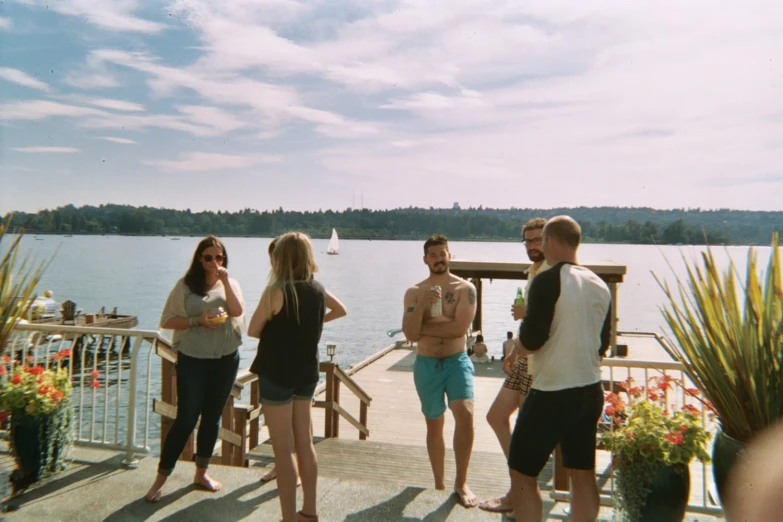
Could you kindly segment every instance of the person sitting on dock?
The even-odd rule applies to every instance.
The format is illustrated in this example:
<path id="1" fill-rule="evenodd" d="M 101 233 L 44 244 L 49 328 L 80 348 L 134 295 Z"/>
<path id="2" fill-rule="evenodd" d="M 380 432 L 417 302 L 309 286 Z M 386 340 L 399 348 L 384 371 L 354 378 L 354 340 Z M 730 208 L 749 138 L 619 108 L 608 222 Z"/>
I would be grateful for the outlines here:
<path id="1" fill-rule="evenodd" d="M 500 359 L 502 361 L 508 357 L 513 354 L 516 344 L 513 332 L 509 331 L 507 334 L 507 339 L 503 343 L 502 348 L 503 354 Z"/>
<path id="2" fill-rule="evenodd" d="M 610 313 L 611 295 L 608 286 L 593 272 L 577 264 L 577 251 L 581 237 L 580 226 L 569 216 L 558 216 L 549 220 L 543 230 L 542 249 L 551 268 L 535 277 L 531 286 L 526 314 L 520 327 L 517 350 L 521 354 L 535 354 L 535 379 L 519 413 L 510 443 L 508 461 L 511 476 L 514 511 L 518 522 L 540 521 L 544 512 L 537 478 L 559 443 L 562 452 L 563 462 L 572 483 L 571 520 L 578 522 L 592 522 L 597 519 L 599 508 L 599 493 L 595 471 L 597 423 L 603 411 L 604 394 L 601 382 L 600 358 L 610 346 Z"/>
<path id="3" fill-rule="evenodd" d="M 486 364 L 490 362 L 488 354 L 488 348 L 484 342 L 483 334 L 476 337 L 476 341 L 473 345 L 473 353 L 470 357 L 471 361 L 475 363 L 481 363 Z"/>
<path id="4" fill-rule="evenodd" d="M 206 474 L 217 440 L 220 420 L 237 376 L 245 305 L 239 283 L 227 276 L 228 257 L 224 245 L 215 236 L 208 236 L 198 244 L 189 269 L 184 278 L 178 281 L 169 296 L 161 316 L 161 328 L 174 330 L 172 346 L 178 353 L 176 366 L 177 380 L 177 416 L 163 444 L 156 478 L 145 498 L 152 503 L 160 500 L 162 489 L 200 418 L 201 422 L 197 435 L 195 484 L 213 492 L 220 490 L 223 485 Z M 223 308 L 227 314 L 214 314 L 216 308 Z"/>
<path id="5" fill-rule="evenodd" d="M 318 347 L 324 323 L 343 317 L 347 313 L 343 304 L 313 278 L 318 269 L 309 239 L 304 233 L 292 232 L 280 237 L 272 252 L 272 272 L 248 327 L 248 336 L 260 339 L 256 356 L 249 370 L 259 376 L 260 399 L 274 454 L 278 490 L 283 522 L 313 522 L 319 520 L 316 510 L 317 486 L 317 458 L 313 442 L 311 410 L 314 393 L 319 381 L 319 366 Z M 296 512 L 296 492 L 297 470 L 302 482 L 303 509 Z"/>
<path id="6" fill-rule="evenodd" d="M 511 416 L 521 406 L 534 380 L 528 370 L 528 357 L 517 357 L 514 352 L 516 345 L 512 332 L 507 333 L 508 340 L 504 344 L 504 372 L 508 375 L 491 406 L 487 414 L 487 420 L 497 437 L 506 458 L 508 458 L 511 435 Z M 528 270 L 528 280 L 525 290 L 524 298 L 527 302 L 532 281 L 538 274 L 549 268 L 544 256 L 541 245 L 543 229 L 547 220 L 539 217 L 528 220 L 522 227 L 522 235 L 528 257 L 532 263 Z M 511 489 L 504 496 L 484 501 L 479 504 L 480 509 L 492 512 L 508 513 L 513 511 Z M 515 320 L 521 320 L 526 312 L 526 306 L 514 304 L 512 308 L 512 314 Z"/>
<path id="7" fill-rule="evenodd" d="M 456 421 L 453 444 L 456 462 L 456 477 L 454 489 L 464 507 L 475 507 L 479 501 L 467 485 L 467 475 L 474 438 L 473 414 L 474 404 L 473 386 L 474 368 L 466 352 L 467 332 L 476 314 L 476 290 L 473 284 L 449 273 L 450 254 L 446 236 L 435 234 L 424 243 L 424 263 L 429 267 L 429 277 L 405 291 L 402 329 L 408 340 L 417 342 L 417 352 L 413 369 L 414 381 L 426 422 L 428 452 L 437 489 L 445 489 L 445 462 L 444 415 L 447 408 L 445 397 Z"/>

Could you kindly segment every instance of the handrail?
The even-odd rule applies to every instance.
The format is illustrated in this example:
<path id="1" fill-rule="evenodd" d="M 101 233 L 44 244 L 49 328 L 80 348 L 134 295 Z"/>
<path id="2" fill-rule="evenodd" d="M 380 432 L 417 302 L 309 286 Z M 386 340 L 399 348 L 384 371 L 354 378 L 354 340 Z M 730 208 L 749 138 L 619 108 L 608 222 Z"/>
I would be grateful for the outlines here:
<path id="1" fill-rule="evenodd" d="M 350 390 L 354 393 L 361 402 L 369 406 L 372 400 L 370 396 L 338 366 L 335 366 L 334 373 L 337 378 Z"/>
<path id="2" fill-rule="evenodd" d="M 339 419 L 341 416 L 358 430 L 360 440 L 366 440 L 370 433 L 367 424 L 367 418 L 368 408 L 372 400 L 370 396 L 344 371 L 335 362 L 322 362 L 319 369 L 326 374 L 326 379 L 324 384 L 325 400 L 314 402 L 313 407 L 325 408 L 325 438 L 339 438 Z M 359 399 L 360 413 L 358 421 L 340 406 L 340 383 L 345 384 L 348 389 Z"/>

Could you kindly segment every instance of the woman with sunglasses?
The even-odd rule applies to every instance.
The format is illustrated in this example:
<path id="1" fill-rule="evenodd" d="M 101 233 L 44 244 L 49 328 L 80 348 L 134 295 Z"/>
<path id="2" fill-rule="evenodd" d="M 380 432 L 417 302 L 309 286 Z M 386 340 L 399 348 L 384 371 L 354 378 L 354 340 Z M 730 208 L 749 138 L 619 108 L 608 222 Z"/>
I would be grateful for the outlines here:
<path id="1" fill-rule="evenodd" d="M 176 368 L 177 378 L 177 416 L 163 444 L 156 478 L 145 499 L 153 503 L 160 499 L 162 490 L 200 417 L 201 421 L 197 436 L 196 469 L 193 483 L 209 491 L 218 491 L 223 486 L 206 473 L 217 439 L 220 420 L 237 375 L 245 304 L 239 284 L 227 275 L 228 258 L 224 245 L 215 236 L 208 236 L 198 244 L 189 269 L 184 277 L 178 281 L 169 296 L 161 316 L 161 328 L 173 330 L 172 346 L 178 353 Z"/>
<path id="2" fill-rule="evenodd" d="M 319 380 L 318 346 L 324 323 L 345 316 L 347 312 L 343 304 L 312 277 L 318 269 L 308 236 L 300 233 L 288 233 L 279 238 L 272 250 L 272 268 L 269 280 L 248 328 L 248 336 L 260 339 L 257 355 L 249 371 L 259 375 L 260 397 L 273 448 L 283 522 L 313 522 L 318 520 L 316 509 L 317 461 L 312 434 L 311 409 L 314 392 Z M 297 513 L 296 506 L 297 466 L 302 485 L 303 509 Z"/>

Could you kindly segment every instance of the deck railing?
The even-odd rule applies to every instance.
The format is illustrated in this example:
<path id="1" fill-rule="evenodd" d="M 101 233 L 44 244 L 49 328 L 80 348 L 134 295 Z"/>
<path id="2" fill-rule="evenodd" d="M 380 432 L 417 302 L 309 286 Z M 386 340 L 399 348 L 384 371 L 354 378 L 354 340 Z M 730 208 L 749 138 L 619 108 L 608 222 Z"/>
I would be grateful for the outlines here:
<path id="1" fill-rule="evenodd" d="M 643 387 L 643 396 L 647 397 L 647 383 L 650 378 L 667 375 L 684 383 L 683 387 L 674 386 L 668 401 L 679 407 L 687 402 L 699 409 L 706 429 L 714 434 L 717 429 L 717 423 L 710 421 L 710 413 L 702 402 L 690 400 L 686 388 L 694 385 L 687 379 L 682 363 L 671 361 L 651 361 L 615 358 L 605 358 L 602 363 L 602 380 L 606 391 L 618 391 L 629 376 L 634 379 L 635 385 Z M 712 466 L 695 461 L 690 464 L 691 476 L 691 494 L 687 511 L 721 516 L 724 511 L 717 503 L 717 495 L 712 476 Z M 568 477 L 565 469 L 562 465 L 561 456 L 556 451 L 552 498 L 556 500 L 566 500 L 570 498 Z M 603 484 L 601 499 L 602 505 L 611 505 L 615 489 L 614 475 L 610 465 L 605 469 L 597 469 L 599 484 Z M 637 334 L 653 337 L 660 343 L 666 342 L 656 334 Z M 602 422 L 602 428 L 613 429 L 612 422 Z M 605 494 L 607 484 L 609 493 Z"/>
<path id="2" fill-rule="evenodd" d="M 57 364 L 54 355 L 67 348 L 73 354 L 65 361 L 72 375 L 73 438 L 76 445 L 100 447 L 125 451 L 124 465 L 132 466 L 136 461 L 136 456 L 149 454 L 151 418 L 150 411 L 152 352 L 167 342 L 154 331 L 98 328 L 86 326 L 73 326 L 38 324 L 22 324 L 17 326 L 4 351 L 11 367 L 20 364 L 40 365 L 49 368 Z M 90 387 L 91 371 L 99 374 L 100 388 Z"/>

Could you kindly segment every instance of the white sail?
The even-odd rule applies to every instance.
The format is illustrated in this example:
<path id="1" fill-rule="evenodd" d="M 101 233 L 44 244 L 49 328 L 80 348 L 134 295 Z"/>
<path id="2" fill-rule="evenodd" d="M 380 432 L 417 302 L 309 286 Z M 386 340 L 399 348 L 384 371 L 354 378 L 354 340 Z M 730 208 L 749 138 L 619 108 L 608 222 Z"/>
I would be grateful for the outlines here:
<path id="1" fill-rule="evenodd" d="M 339 254 L 339 241 L 337 233 L 335 229 L 333 228 L 331 237 L 328 246 L 327 250 L 327 254 L 334 255 Z"/>

